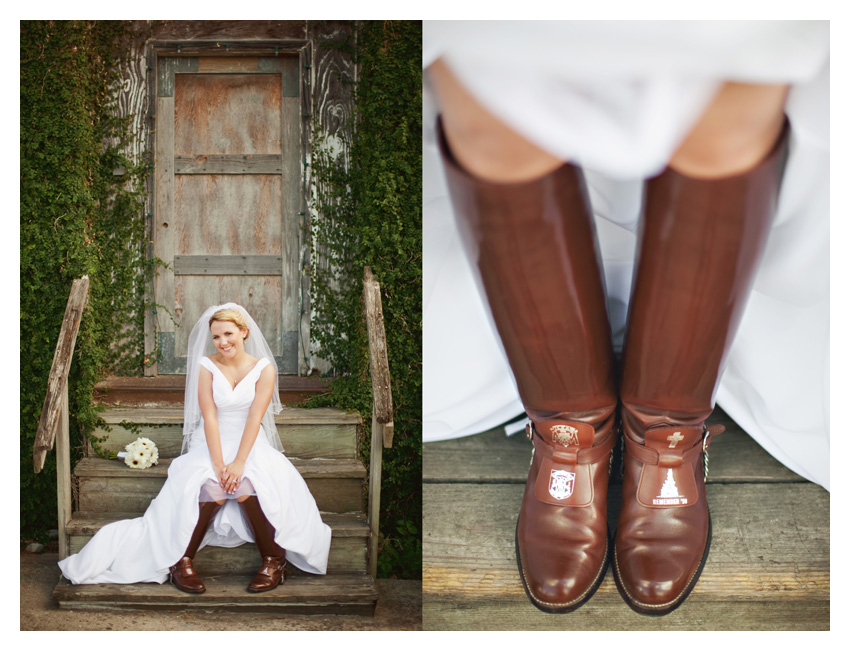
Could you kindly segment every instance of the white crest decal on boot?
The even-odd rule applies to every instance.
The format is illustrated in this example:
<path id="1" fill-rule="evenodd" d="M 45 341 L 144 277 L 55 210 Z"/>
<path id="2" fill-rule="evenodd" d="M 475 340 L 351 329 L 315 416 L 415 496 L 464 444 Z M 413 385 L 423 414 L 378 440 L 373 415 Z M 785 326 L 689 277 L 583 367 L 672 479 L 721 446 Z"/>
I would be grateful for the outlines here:
<path id="1" fill-rule="evenodd" d="M 562 470 L 556 470 L 552 469 L 550 474 L 549 491 L 550 495 L 554 498 L 560 500 L 569 498 L 573 493 L 575 481 L 575 473 Z"/>
<path id="2" fill-rule="evenodd" d="M 564 446 L 575 445 L 579 445 L 578 432 L 576 428 L 566 425 L 552 425 L 551 430 L 554 442 Z"/>
<path id="3" fill-rule="evenodd" d="M 653 500 L 653 505 L 687 505 L 687 498 L 683 497 L 678 494 L 678 489 L 675 482 L 672 469 L 668 469 L 667 477 L 661 488 L 660 495 Z"/>

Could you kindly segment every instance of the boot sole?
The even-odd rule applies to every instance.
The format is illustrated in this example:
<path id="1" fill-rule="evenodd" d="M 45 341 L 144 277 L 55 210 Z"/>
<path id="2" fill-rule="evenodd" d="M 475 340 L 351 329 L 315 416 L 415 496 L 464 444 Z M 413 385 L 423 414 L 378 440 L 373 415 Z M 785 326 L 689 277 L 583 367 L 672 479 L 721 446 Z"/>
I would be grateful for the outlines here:
<path id="1" fill-rule="evenodd" d="M 271 587 L 262 589 L 255 589 L 247 588 L 247 592 L 252 593 L 258 593 L 267 592 L 275 589 L 284 583 L 282 582 Z"/>
<path id="2" fill-rule="evenodd" d="M 704 551 L 698 568 L 686 586 L 682 593 L 671 602 L 660 605 L 645 604 L 636 600 L 628 594 L 619 573 L 616 561 L 616 544 L 614 548 L 614 554 L 613 573 L 619 593 L 629 607 L 639 614 L 650 616 L 664 616 L 676 610 L 687 598 L 698 581 L 700 577 L 708 557 L 712 538 L 712 527 L 710 513 L 708 519 L 708 532 Z"/>
<path id="3" fill-rule="evenodd" d="M 173 577 L 169 574 L 169 581 L 173 586 L 179 590 L 189 594 L 201 594 L 205 592 L 206 588 L 198 590 L 192 590 L 182 587 L 178 583 L 174 581 Z"/>
<path id="4" fill-rule="evenodd" d="M 595 593 L 606 576 L 610 558 L 610 551 L 612 548 L 610 536 L 606 534 L 606 545 L 603 563 L 594 582 L 587 590 L 577 601 L 561 606 L 556 606 L 546 602 L 539 601 L 531 592 L 526 582 L 521 560 L 518 542 L 518 520 L 515 532 L 515 547 L 516 559 L 520 577 L 525 591 L 531 603 L 541 611 L 552 614 L 563 614 L 571 612 L 577 609 L 586 603 Z"/>
<path id="5" fill-rule="evenodd" d="M 260 593 L 269 591 L 274 589 L 285 583 L 286 577 L 286 565 L 284 565 L 281 571 L 281 578 L 279 582 L 273 586 L 267 588 L 259 589 L 246 588 L 247 592 L 252 593 Z"/>

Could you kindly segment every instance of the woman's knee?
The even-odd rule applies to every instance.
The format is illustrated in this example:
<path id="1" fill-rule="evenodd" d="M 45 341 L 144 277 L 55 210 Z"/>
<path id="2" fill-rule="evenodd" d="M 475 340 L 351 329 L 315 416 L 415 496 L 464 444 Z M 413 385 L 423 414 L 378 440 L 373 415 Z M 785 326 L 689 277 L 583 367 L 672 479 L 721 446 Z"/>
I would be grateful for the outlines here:
<path id="1" fill-rule="evenodd" d="M 762 160 L 770 151 L 780 134 L 785 121 L 784 110 L 788 87 L 783 85 L 745 84 L 729 82 L 724 84 L 704 113 L 670 160 L 670 167 L 689 176 L 708 178 L 726 176 L 748 170 Z"/>
<path id="2" fill-rule="evenodd" d="M 440 104 L 443 129 L 456 161 L 470 173 L 485 180 L 496 182 L 522 182 L 543 176 L 563 164 L 562 160 L 544 151 L 521 136 L 491 113 L 474 98 L 453 74 L 446 64 L 439 60 L 428 68 L 430 79 Z"/>

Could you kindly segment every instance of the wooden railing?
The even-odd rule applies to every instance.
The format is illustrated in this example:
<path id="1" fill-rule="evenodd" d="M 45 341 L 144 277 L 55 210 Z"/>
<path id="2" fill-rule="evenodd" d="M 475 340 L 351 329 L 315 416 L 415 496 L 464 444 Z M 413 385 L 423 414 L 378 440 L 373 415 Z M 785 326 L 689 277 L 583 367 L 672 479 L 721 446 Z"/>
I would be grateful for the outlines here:
<path id="1" fill-rule="evenodd" d="M 382 459 L 382 451 L 384 447 L 391 448 L 393 436 L 393 414 L 391 389 L 386 340 L 379 284 L 374 279 L 370 267 L 365 267 L 363 283 L 365 312 L 368 336 L 370 365 L 373 399 L 369 489 L 368 496 L 368 520 L 370 529 L 369 548 L 369 570 L 373 578 L 377 575 Z"/>
<path id="2" fill-rule="evenodd" d="M 71 483 L 68 400 L 68 377 L 83 311 L 87 300 L 90 285 L 88 276 L 73 281 L 48 381 L 47 392 L 37 431 L 33 450 L 34 472 L 38 473 L 43 469 L 46 453 L 56 445 L 57 465 L 57 490 L 59 549 L 59 557 L 64 560 L 69 554 L 69 543 L 65 528 L 71 517 Z"/>

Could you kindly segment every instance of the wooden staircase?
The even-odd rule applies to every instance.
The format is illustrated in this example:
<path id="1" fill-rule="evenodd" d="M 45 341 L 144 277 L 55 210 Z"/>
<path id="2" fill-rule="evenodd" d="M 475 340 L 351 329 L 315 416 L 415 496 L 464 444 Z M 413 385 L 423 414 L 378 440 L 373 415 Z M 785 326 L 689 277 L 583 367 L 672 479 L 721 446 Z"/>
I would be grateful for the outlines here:
<path id="1" fill-rule="evenodd" d="M 305 574 L 290 566 L 285 583 L 272 591 L 251 595 L 245 588 L 260 564 L 259 553 L 253 543 L 234 548 L 204 547 L 196 556 L 196 566 L 208 589 L 203 595 L 188 595 L 169 584 L 99 585 L 75 586 L 62 577 L 53 594 L 61 609 L 144 609 L 283 612 L 302 614 L 373 614 L 378 595 L 368 564 L 369 528 L 365 511 L 363 483 L 368 471 L 357 457 L 357 427 L 362 418 L 333 409 L 307 409 L 287 407 L 275 419 L 286 454 L 304 478 L 317 502 L 322 518 L 333 529 L 327 576 Z M 124 388 L 123 406 L 108 409 L 103 416 L 111 430 L 98 430 L 94 434 L 103 450 L 118 452 L 140 435 L 155 441 L 161 458 L 158 465 L 145 470 L 131 469 L 119 460 L 105 460 L 91 453 L 75 466 L 77 506 L 66 528 L 70 553 L 77 553 L 100 528 L 113 521 L 142 515 L 165 481 L 171 460 L 181 453 L 183 407 L 174 401 L 152 404 L 148 393 L 141 387 L 134 391 Z"/>

